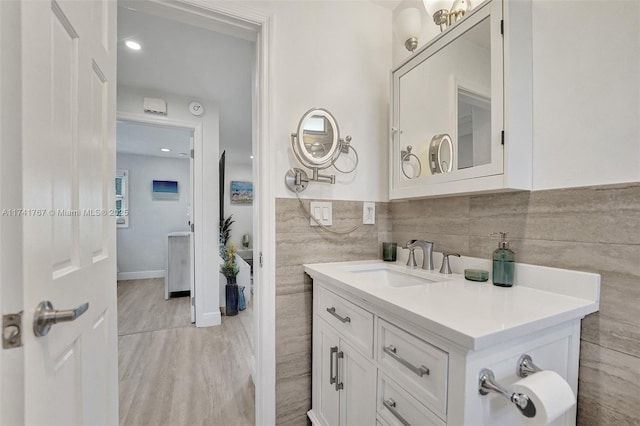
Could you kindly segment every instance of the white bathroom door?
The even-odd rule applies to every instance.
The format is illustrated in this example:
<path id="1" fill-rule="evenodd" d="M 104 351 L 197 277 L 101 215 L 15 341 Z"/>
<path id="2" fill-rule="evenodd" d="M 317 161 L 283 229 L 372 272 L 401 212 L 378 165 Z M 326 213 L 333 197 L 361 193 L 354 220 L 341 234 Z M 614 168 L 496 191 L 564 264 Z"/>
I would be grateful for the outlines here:
<path id="1" fill-rule="evenodd" d="M 115 237 L 115 110 L 116 68 L 116 2 L 107 0 L 78 1 L 74 0 L 22 1 L 21 5 L 22 83 L 22 198 L 23 202 L 22 257 L 24 296 L 23 330 L 24 358 L 24 387 L 22 396 L 25 424 L 92 424 L 118 424 L 117 327 Z M 36 329 L 33 319 L 42 301 L 49 301 L 55 310 L 70 310 L 58 313 L 58 322 L 46 333 L 46 327 Z"/>

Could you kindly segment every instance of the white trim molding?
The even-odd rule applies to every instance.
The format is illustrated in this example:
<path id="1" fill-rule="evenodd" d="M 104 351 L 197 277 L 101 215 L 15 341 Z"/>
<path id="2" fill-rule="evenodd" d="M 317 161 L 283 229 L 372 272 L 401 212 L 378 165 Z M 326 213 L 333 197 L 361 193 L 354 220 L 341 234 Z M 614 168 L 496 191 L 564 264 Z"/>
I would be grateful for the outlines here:
<path id="1" fill-rule="evenodd" d="M 142 279 L 161 278 L 165 278 L 165 270 L 152 270 L 148 271 L 144 271 L 124 272 L 117 272 L 117 280 L 131 280 Z"/>
<path id="2" fill-rule="evenodd" d="M 207 229 L 209 233 L 217 235 L 217 205 L 210 211 L 205 212 L 204 203 L 203 154 L 203 127 L 201 123 L 146 115 L 142 114 L 117 111 L 117 119 L 134 122 L 176 127 L 193 130 L 195 160 L 193 165 L 194 201 L 193 211 L 195 220 L 202 217 L 202 225 L 197 227 L 194 237 L 194 265 L 196 326 L 201 327 L 220 324 L 220 320 L 216 323 L 210 324 L 211 317 L 205 318 L 205 301 L 196 295 L 205 295 L 205 277 L 216 280 L 215 292 L 217 296 L 219 286 L 217 270 L 213 270 L 214 266 L 209 262 L 203 260 L 218 255 L 216 243 L 215 251 L 211 254 L 212 249 L 204 243 L 207 239 L 211 240 L 211 235 L 203 235 Z M 216 311 L 207 312 L 215 315 L 218 308 L 216 303 L 214 303 Z"/>

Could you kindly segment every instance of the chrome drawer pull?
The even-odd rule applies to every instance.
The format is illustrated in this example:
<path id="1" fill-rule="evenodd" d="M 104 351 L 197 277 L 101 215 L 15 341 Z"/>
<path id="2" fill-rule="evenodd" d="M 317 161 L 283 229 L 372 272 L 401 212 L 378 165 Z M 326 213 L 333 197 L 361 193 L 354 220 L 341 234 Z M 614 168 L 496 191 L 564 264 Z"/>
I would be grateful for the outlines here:
<path id="1" fill-rule="evenodd" d="M 344 358 L 344 353 L 345 352 L 341 351 L 336 353 L 336 375 L 335 390 L 338 391 L 344 388 L 344 384 L 338 382 L 340 373 L 339 371 L 340 363 L 340 359 Z"/>
<path id="2" fill-rule="evenodd" d="M 430 374 L 430 370 L 423 365 L 419 367 L 416 367 L 406 360 L 401 357 L 396 353 L 397 349 L 392 345 L 384 347 L 383 351 L 394 359 L 399 362 L 418 376 L 422 377 Z"/>
<path id="3" fill-rule="evenodd" d="M 329 374 L 330 372 L 330 377 L 329 384 L 334 384 L 337 380 L 337 373 L 336 376 L 333 376 L 334 366 L 334 354 L 337 354 L 338 350 L 338 346 L 333 346 L 335 347 L 330 347 L 330 369 Z"/>
<path id="4" fill-rule="evenodd" d="M 343 323 L 350 323 L 351 321 L 350 317 L 342 317 L 336 313 L 336 311 L 335 307 L 330 307 L 332 308 L 326 308 L 326 311 L 333 315 L 333 316 L 339 320 Z"/>
<path id="5" fill-rule="evenodd" d="M 405 420 L 403 416 L 397 411 L 396 407 L 396 403 L 393 399 L 389 398 L 389 399 L 383 401 L 383 405 L 405 426 L 411 426 L 409 422 Z"/>

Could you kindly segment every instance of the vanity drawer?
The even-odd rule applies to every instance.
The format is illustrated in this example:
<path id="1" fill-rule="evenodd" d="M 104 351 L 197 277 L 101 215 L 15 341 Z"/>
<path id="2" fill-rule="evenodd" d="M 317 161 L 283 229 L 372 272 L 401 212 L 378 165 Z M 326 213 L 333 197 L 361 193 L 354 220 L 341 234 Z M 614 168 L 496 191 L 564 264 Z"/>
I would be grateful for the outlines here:
<path id="1" fill-rule="evenodd" d="M 428 343 L 385 321 L 380 318 L 378 327 L 377 358 L 385 373 L 392 377 L 427 407 L 442 417 L 446 419 L 447 402 L 448 354 Z"/>
<path id="2" fill-rule="evenodd" d="M 384 419 L 392 426 L 402 426 L 408 424 L 416 426 L 444 426 L 445 422 L 425 407 L 417 400 L 399 386 L 387 376 L 379 371 L 378 385 L 377 412 L 378 416 Z"/>
<path id="3" fill-rule="evenodd" d="M 317 314 L 345 336 L 353 346 L 369 357 L 373 357 L 373 314 L 361 308 L 341 297 L 322 287 L 318 287 L 318 310 Z"/>

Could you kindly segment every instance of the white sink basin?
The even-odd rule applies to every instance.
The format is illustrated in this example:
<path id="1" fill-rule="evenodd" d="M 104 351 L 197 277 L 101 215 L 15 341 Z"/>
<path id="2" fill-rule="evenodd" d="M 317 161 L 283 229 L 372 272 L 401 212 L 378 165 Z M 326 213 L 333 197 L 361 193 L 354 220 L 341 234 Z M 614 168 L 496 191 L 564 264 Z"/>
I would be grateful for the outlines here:
<path id="1" fill-rule="evenodd" d="M 391 287 L 407 287 L 427 284 L 442 281 L 448 280 L 443 277 L 432 276 L 428 278 L 417 274 L 424 275 L 428 274 L 417 271 L 416 275 L 406 272 L 379 265 L 364 265 L 362 266 L 350 266 L 343 269 L 345 269 L 361 278 L 372 280 L 381 283 L 385 284 Z"/>

